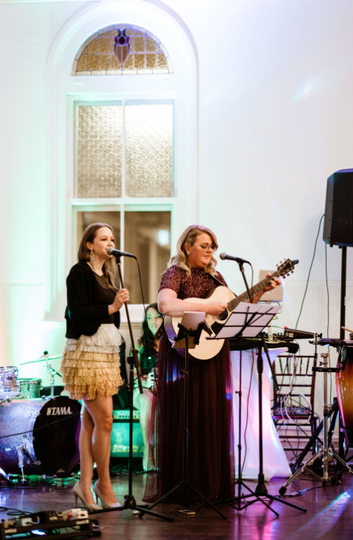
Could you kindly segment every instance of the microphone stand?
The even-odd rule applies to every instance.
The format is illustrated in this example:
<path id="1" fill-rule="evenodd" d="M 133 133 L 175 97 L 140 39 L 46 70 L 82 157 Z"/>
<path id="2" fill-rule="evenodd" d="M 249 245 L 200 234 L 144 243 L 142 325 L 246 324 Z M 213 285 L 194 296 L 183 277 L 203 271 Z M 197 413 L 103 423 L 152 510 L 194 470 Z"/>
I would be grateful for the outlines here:
<path id="1" fill-rule="evenodd" d="M 143 392 L 140 376 L 140 365 L 138 357 L 138 353 L 135 347 L 130 318 L 127 304 L 125 301 L 124 305 L 128 324 L 132 353 L 130 357 L 128 357 L 128 362 L 130 367 L 129 372 L 129 409 L 130 413 L 129 424 L 129 489 L 128 494 L 124 496 L 125 501 L 124 505 L 121 507 L 109 509 L 104 509 L 104 511 L 115 510 L 123 510 L 128 509 L 146 513 L 168 521 L 173 521 L 173 519 L 165 515 L 150 511 L 147 508 L 136 505 L 136 502 L 132 492 L 132 471 L 133 449 L 133 396 L 134 374 L 134 367 L 136 370 L 140 394 L 144 393 Z M 124 285 L 121 270 L 120 256 L 115 254 L 116 259 L 120 284 L 121 288 L 124 288 Z"/>
<path id="2" fill-rule="evenodd" d="M 244 269 L 244 263 L 242 262 L 238 262 L 239 266 L 239 269 L 242 274 L 246 289 L 249 299 L 249 300 L 251 304 L 253 299 L 252 299 L 248 285 L 248 284 Z"/>

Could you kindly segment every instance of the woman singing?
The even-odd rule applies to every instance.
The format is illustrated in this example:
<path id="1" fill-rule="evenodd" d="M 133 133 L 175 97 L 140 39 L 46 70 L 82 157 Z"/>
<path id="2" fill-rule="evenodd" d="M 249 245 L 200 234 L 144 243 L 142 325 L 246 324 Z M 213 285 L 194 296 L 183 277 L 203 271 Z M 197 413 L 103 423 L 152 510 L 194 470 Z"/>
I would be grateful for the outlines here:
<path id="1" fill-rule="evenodd" d="M 208 498 L 216 496 L 226 497 L 231 495 L 230 490 L 233 474 L 232 386 L 230 367 L 229 345 L 227 339 L 220 352 L 215 356 L 206 361 L 190 360 L 189 382 L 190 399 L 189 412 L 189 460 L 190 482 L 201 494 Z M 177 255 L 170 260 L 168 270 L 163 274 L 160 285 L 158 299 L 158 306 L 161 313 L 174 317 L 181 317 L 185 311 L 205 312 L 215 316 L 219 315 L 226 307 L 225 303 L 210 300 L 201 304 L 188 299 L 194 297 L 205 298 L 210 291 L 221 285 L 226 286 L 226 282 L 220 273 L 215 270 L 216 261 L 214 253 L 218 246 L 215 234 L 208 228 L 197 225 L 191 225 L 183 232 L 177 244 Z M 184 358 L 172 348 L 165 334 L 161 341 L 158 354 L 159 359 L 158 394 L 158 442 L 159 496 L 164 495 L 182 480 L 184 409 Z M 182 500 L 182 489 L 175 492 L 175 499 Z M 253 302 L 258 302 L 265 289 L 254 298 Z M 265 290 L 275 287 L 278 283 L 274 281 Z M 147 489 L 146 494 L 147 499 L 152 495 Z"/>
<path id="2" fill-rule="evenodd" d="M 78 253 L 78 263 L 72 267 L 67 279 L 67 306 L 65 315 L 67 326 L 66 336 L 67 340 L 62 361 L 61 370 L 66 389 L 72 399 L 82 399 L 84 404 L 80 436 L 80 481 L 74 487 L 75 501 L 79 496 L 84 506 L 92 510 L 120 506 L 114 495 L 109 473 L 110 447 L 112 424 L 112 396 L 118 392 L 118 387 L 122 384 L 119 361 L 119 348 L 121 337 L 118 329 L 120 321 L 119 311 L 124 303 L 129 299 L 129 293 L 126 289 L 116 290 L 113 284 L 113 262 L 107 252 L 108 247 L 115 247 L 113 231 L 109 225 L 102 223 L 96 223 L 87 227 L 81 240 Z M 98 480 L 93 489 L 102 506 L 94 503 L 91 487 L 94 461 L 97 467 Z"/>

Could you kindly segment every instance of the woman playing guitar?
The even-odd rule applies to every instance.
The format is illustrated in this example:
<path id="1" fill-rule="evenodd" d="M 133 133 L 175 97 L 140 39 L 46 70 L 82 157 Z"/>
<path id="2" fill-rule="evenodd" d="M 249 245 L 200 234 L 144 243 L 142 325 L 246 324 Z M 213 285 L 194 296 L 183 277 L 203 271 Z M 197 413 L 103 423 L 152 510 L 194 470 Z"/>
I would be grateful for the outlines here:
<path id="1" fill-rule="evenodd" d="M 190 433 L 189 449 L 190 483 L 208 499 L 218 495 L 225 497 L 230 496 L 229 489 L 232 480 L 233 440 L 232 417 L 232 399 L 229 348 L 227 340 L 218 354 L 204 362 L 191 359 L 189 376 L 190 386 Z M 214 269 L 217 263 L 214 254 L 218 246 L 215 234 L 208 228 L 197 225 L 191 225 L 183 232 L 177 244 L 177 255 L 170 260 L 168 270 L 163 274 L 158 294 L 158 307 L 160 312 L 171 317 L 181 317 L 185 311 L 196 311 L 216 315 L 221 314 L 227 307 L 226 303 L 210 300 L 201 304 L 188 299 L 193 297 L 204 298 L 214 289 L 219 286 L 227 286 L 224 277 Z M 182 479 L 183 431 L 184 419 L 184 377 L 182 373 L 184 360 L 176 350 L 172 349 L 166 334 L 161 339 L 158 356 L 161 359 L 157 387 L 159 496 L 163 495 L 179 483 Z M 257 303 L 264 292 L 273 288 L 281 282 L 276 277 L 252 299 Z M 178 489 L 174 494 L 177 500 L 182 500 L 182 495 Z M 146 491 L 146 500 L 157 495 Z"/>

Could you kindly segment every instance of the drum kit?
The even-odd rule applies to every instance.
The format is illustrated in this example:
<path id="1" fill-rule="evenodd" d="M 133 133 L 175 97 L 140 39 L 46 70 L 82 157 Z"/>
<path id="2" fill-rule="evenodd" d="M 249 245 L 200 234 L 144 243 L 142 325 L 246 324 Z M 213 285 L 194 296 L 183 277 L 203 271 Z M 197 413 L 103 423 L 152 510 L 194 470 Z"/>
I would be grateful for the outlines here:
<path id="1" fill-rule="evenodd" d="M 42 395 L 45 390 L 42 386 L 42 380 L 35 378 L 18 378 L 18 368 L 14 366 L 0 366 L 0 474 L 11 481 L 11 475 L 21 473 L 23 483 L 25 483 L 25 474 L 34 474 L 48 476 L 62 474 L 68 476 L 75 470 L 79 462 L 79 448 L 80 416 L 81 404 L 77 401 L 65 396 L 55 396 L 55 375 L 62 376 L 51 365 L 48 361 L 61 358 L 61 355 L 50 355 L 46 350 L 41 358 L 20 364 L 20 366 L 45 361 L 47 370 L 50 375 L 49 396 Z"/>

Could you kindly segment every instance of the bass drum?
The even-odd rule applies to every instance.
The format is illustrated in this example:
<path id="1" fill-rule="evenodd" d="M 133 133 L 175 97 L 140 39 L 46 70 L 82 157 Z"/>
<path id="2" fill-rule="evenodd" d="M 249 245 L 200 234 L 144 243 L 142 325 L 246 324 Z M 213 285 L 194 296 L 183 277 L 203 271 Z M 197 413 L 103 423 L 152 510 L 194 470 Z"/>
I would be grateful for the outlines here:
<path id="1" fill-rule="evenodd" d="M 58 397 L 46 401 L 42 399 L 24 400 L 15 400 L 0 405 L 0 463 L 5 472 L 18 474 L 23 470 L 24 474 L 52 475 L 58 473 L 71 473 L 79 463 L 79 441 L 81 404 L 77 400 L 72 400 L 67 397 Z"/>
<path id="2" fill-rule="evenodd" d="M 345 349 L 341 350 L 338 361 L 341 370 L 336 374 L 336 384 L 339 408 L 342 424 L 345 434 L 349 446 L 353 446 L 353 348 L 348 347 Z"/>

